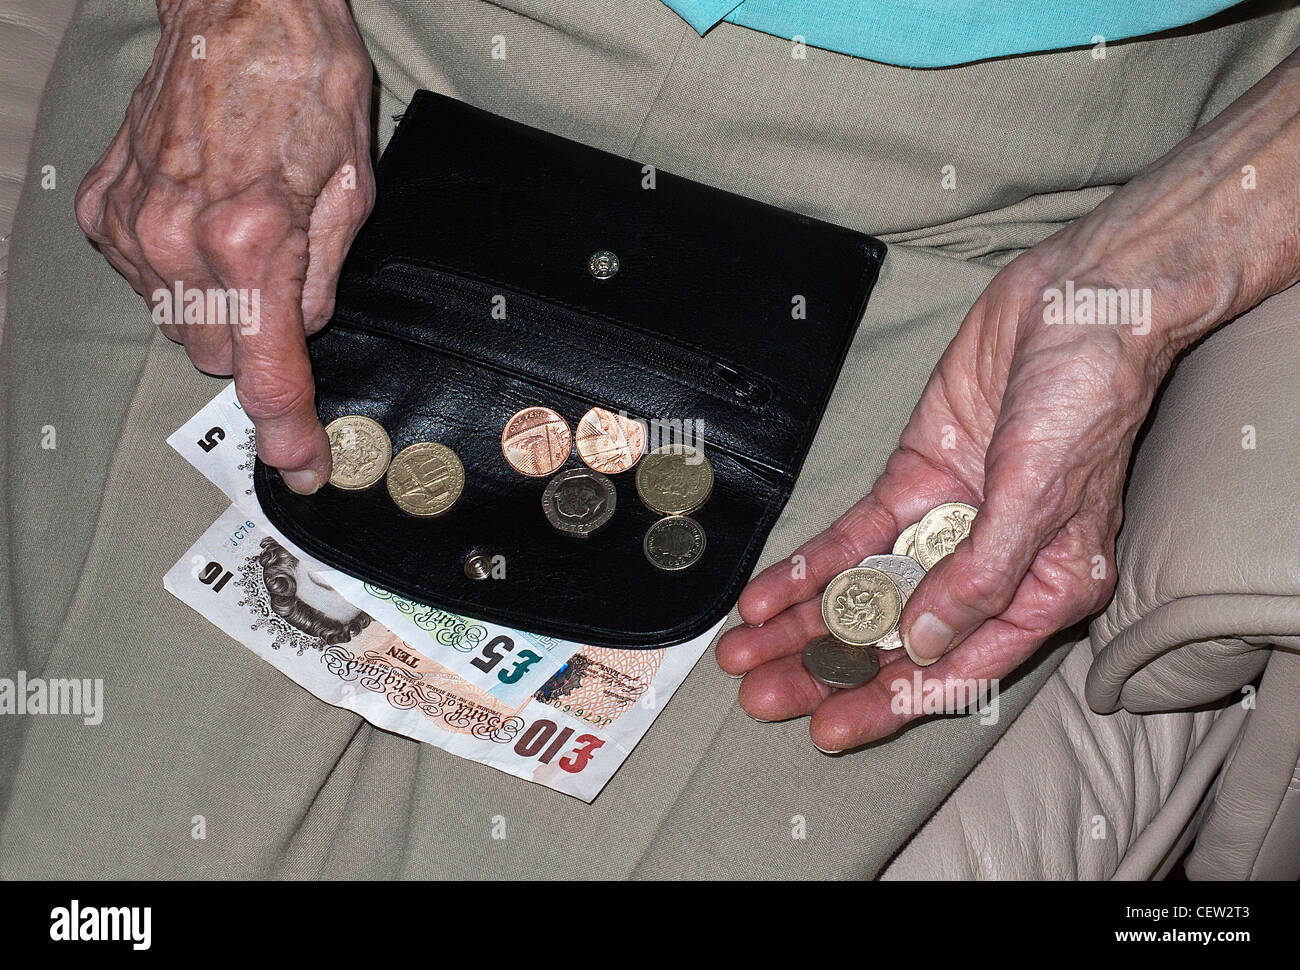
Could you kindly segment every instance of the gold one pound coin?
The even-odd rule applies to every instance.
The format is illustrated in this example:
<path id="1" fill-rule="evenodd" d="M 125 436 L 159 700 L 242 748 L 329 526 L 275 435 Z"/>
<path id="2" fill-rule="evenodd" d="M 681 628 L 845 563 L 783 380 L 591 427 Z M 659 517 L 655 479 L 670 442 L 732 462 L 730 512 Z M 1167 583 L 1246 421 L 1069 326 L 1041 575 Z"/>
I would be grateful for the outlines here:
<path id="1" fill-rule="evenodd" d="M 897 628 L 903 605 L 901 590 L 890 576 L 877 568 L 860 566 L 845 570 L 832 579 L 825 591 L 822 602 L 822 615 L 829 632 L 838 639 L 846 643 L 861 646 L 874 644 L 887 636 Z"/>
<path id="2" fill-rule="evenodd" d="M 387 475 L 387 488 L 393 500 L 401 510 L 416 517 L 433 517 L 441 515 L 451 509 L 462 493 L 465 482 L 465 473 L 461 461 L 451 449 L 441 444 L 426 441 L 413 444 L 400 451 L 393 459 Z"/>
<path id="3" fill-rule="evenodd" d="M 904 529 L 897 539 L 891 552 L 895 555 L 900 555 L 909 556 L 915 558 L 914 538 L 918 528 L 919 522 L 910 525 Z"/>
<path id="4" fill-rule="evenodd" d="M 391 442 L 384 428 L 375 420 L 359 415 L 345 415 L 330 422 L 325 429 L 330 443 L 332 462 L 332 469 L 329 484 L 345 490 L 363 490 L 376 483 L 388 469 L 392 455 Z"/>
<path id="5" fill-rule="evenodd" d="M 638 496 L 647 508 L 662 515 L 689 515 L 703 506 L 710 496 L 714 481 L 713 469 L 702 450 L 681 445 L 666 445 L 643 457 L 637 469 L 636 482 Z"/>
<path id="6" fill-rule="evenodd" d="M 926 514 L 918 524 L 914 538 L 914 557 L 928 571 L 940 560 L 953 552 L 957 545 L 969 535 L 972 522 L 977 513 L 976 508 L 964 503 L 952 502 L 939 505 Z"/>

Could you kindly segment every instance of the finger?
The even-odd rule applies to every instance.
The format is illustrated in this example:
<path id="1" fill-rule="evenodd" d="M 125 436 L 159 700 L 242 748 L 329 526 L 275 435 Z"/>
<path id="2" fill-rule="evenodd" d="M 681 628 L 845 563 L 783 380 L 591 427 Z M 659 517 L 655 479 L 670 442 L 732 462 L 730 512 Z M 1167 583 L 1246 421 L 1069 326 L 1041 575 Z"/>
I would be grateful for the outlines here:
<path id="1" fill-rule="evenodd" d="M 827 631 L 821 616 L 820 597 L 790 608 L 758 627 L 736 626 L 721 637 L 716 648 L 717 662 L 724 671 L 734 676 L 749 672 L 763 664 L 797 651 L 801 652 L 810 640 Z"/>
<path id="2" fill-rule="evenodd" d="M 304 270 L 306 243 L 305 232 L 297 232 L 295 244 L 283 241 L 295 234 L 281 230 L 279 247 L 264 241 L 276 238 L 277 225 L 258 224 L 267 217 L 267 209 L 252 209 L 236 214 L 235 240 L 247 236 L 253 271 L 242 280 L 266 281 L 264 285 L 241 283 L 248 288 L 250 316 L 230 326 L 237 398 L 255 427 L 258 456 L 267 464 L 280 470 L 286 484 L 297 493 L 311 494 L 328 480 L 330 472 L 329 443 L 315 409 L 315 389 L 301 316 L 301 284 Z M 237 245 L 228 247 L 227 254 L 241 249 Z"/>
<path id="3" fill-rule="evenodd" d="M 77 204 L 77 218 L 85 232 L 109 263 L 126 279 L 133 289 L 152 304 L 152 295 L 159 285 L 141 254 L 130 229 L 124 221 L 121 207 L 113 203 L 105 191 L 99 189 L 87 190 L 87 183 L 83 182 Z"/>
<path id="4" fill-rule="evenodd" d="M 155 289 L 145 294 L 150 310 L 150 314 L 162 333 L 171 341 L 184 346 L 184 335 L 181 327 L 170 321 L 174 318 L 167 307 L 160 309 L 160 304 L 164 303 L 165 297 Z"/>
<path id="5" fill-rule="evenodd" d="M 94 243 L 108 263 L 126 280 L 133 290 L 148 300 L 153 289 L 145 282 L 142 274 L 121 251 L 110 242 L 106 241 Z"/>
<path id="6" fill-rule="evenodd" d="M 305 494 L 313 493 L 330 478 L 329 443 L 315 409 L 314 386 L 299 303 L 295 300 L 292 306 L 286 300 L 265 309 L 265 318 L 255 334 L 237 326 L 229 328 L 233 339 L 233 367 L 238 399 L 255 427 L 258 456 L 269 465 L 280 470 L 286 484 L 293 490 Z"/>
<path id="7" fill-rule="evenodd" d="M 799 603 L 819 594 L 834 575 L 892 544 L 898 533 L 894 517 L 873 492 L 861 500 L 826 530 L 801 546 L 793 555 L 770 566 L 748 584 L 739 599 L 739 613 L 750 625 L 764 623 L 794 603 Z"/>
<path id="8" fill-rule="evenodd" d="M 302 289 L 307 259 L 308 210 L 269 185 L 259 185 L 204 210 L 197 233 L 202 251 L 215 276 L 239 294 L 240 319 L 231 323 L 233 370 L 238 400 L 255 427 L 258 457 L 280 471 L 289 489 L 310 495 L 328 480 L 330 472 L 329 444 L 315 410 L 315 391 L 302 320 Z"/>
<path id="9" fill-rule="evenodd" d="M 154 321 L 168 338 L 183 345 L 192 364 L 201 372 L 216 376 L 229 376 L 233 370 L 231 331 L 224 310 L 224 304 L 218 309 L 211 295 L 222 288 L 205 277 L 206 269 L 191 269 L 182 273 L 172 269 L 162 270 L 173 278 L 170 283 L 149 265 L 145 264 L 144 273 L 155 282 L 146 296 L 150 304 L 150 312 Z M 196 293 L 202 302 L 200 306 L 190 307 L 190 300 Z M 219 316 L 214 320 L 208 313 L 216 307 Z"/>
<path id="10" fill-rule="evenodd" d="M 204 321 L 196 324 L 188 324 L 178 328 L 181 340 L 192 363 L 201 372 L 215 376 L 230 376 L 234 371 L 232 326 L 212 321 Z"/>
<path id="11" fill-rule="evenodd" d="M 168 336 L 179 343 L 183 343 L 175 312 L 155 316 L 155 310 L 161 301 L 173 292 L 176 273 L 162 272 L 149 260 L 140 237 L 138 179 L 124 172 L 110 186 L 100 214 L 100 223 L 105 240 L 100 249 L 117 270 L 131 283 L 131 287 L 147 301 L 149 310 Z"/>
<path id="12" fill-rule="evenodd" d="M 749 673 L 742 682 L 739 691 L 739 698 L 742 708 L 753 718 L 764 722 L 786 720 L 811 714 L 832 693 L 832 689 L 811 676 L 803 665 L 801 655 L 791 655 L 772 660 Z"/>
<path id="13" fill-rule="evenodd" d="M 1032 496 L 1004 475 L 988 480 L 985 501 L 973 523 L 969 536 L 930 570 L 907 601 L 899 626 L 908 656 L 919 665 L 932 664 L 990 618 L 1000 615 L 1011 603 L 1035 556 L 1060 525 L 1045 519 Z"/>
<path id="14" fill-rule="evenodd" d="M 995 702 L 1000 682 L 1039 647 L 1043 637 L 1002 620 L 993 620 L 933 666 L 920 667 L 904 656 L 887 666 L 868 684 L 849 690 L 835 691 L 814 712 L 809 730 L 815 747 L 832 754 L 888 737 L 925 713 L 935 713 L 935 699 L 943 713 L 959 713 L 982 694 Z"/>
<path id="15" fill-rule="evenodd" d="M 358 164 L 349 163 L 341 167 L 324 187 L 312 212 L 308 234 L 309 256 L 306 276 L 303 287 L 302 306 L 305 330 L 310 334 L 322 328 L 332 316 L 340 270 L 353 239 L 369 213 L 374 201 L 374 183 L 368 159 L 362 159 Z"/>
<path id="16" fill-rule="evenodd" d="M 107 149 L 91 167 L 81 181 L 74 196 L 74 212 L 79 225 L 88 238 L 98 245 L 106 241 L 102 223 L 105 201 L 108 189 L 118 178 L 122 172 L 127 155 L 126 137 L 127 127 L 125 121 Z"/>
<path id="17" fill-rule="evenodd" d="M 790 558 L 775 564 L 753 579 L 739 598 L 740 615 L 750 624 L 762 623 L 782 610 L 819 594 L 836 574 L 861 562 L 867 555 L 889 551 L 901 530 L 951 494 L 967 491 L 947 470 L 936 467 L 915 451 L 901 447 L 893 452 L 870 493 L 825 531 L 796 551 Z"/>
<path id="18" fill-rule="evenodd" d="M 116 189 L 109 198 L 106 215 L 120 237 L 124 252 L 139 268 L 150 289 L 147 294 L 153 318 L 168 338 L 183 344 L 193 365 L 203 373 L 228 377 L 233 372 L 232 341 L 226 321 L 224 297 L 220 305 L 213 299 L 223 291 L 199 252 L 189 208 L 180 200 L 158 191 L 136 192 L 128 202 L 122 202 Z M 190 303 L 196 294 L 200 302 L 196 306 Z"/>

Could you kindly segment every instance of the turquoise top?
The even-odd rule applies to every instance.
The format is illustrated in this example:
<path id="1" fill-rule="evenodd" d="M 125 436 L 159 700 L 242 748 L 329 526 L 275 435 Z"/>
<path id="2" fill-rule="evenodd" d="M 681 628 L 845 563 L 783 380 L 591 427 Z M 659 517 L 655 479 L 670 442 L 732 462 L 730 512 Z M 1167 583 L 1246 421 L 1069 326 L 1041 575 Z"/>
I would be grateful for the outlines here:
<path id="1" fill-rule="evenodd" d="M 702 35 L 722 20 L 787 39 L 800 38 L 808 45 L 896 65 L 914 67 L 941 67 L 1001 56 L 1082 46 L 1135 37 L 1189 24 L 1233 6 L 1237 0 L 663 0 Z"/>

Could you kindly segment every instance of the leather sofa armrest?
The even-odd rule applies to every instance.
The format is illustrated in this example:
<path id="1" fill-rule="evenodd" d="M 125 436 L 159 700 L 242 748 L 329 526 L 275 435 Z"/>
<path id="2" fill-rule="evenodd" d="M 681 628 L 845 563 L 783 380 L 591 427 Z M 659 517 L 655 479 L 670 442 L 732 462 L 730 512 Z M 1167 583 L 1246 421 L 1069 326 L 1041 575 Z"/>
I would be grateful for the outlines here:
<path id="1" fill-rule="evenodd" d="M 1179 362 L 1137 450 L 1125 502 L 1126 520 L 1117 544 L 1118 582 L 1114 600 L 1089 628 L 1095 656 L 1086 683 L 1086 700 L 1095 711 L 1166 712 L 1224 703 L 1234 695 L 1249 713 L 1236 752 L 1223 772 L 1188 866 L 1189 875 L 1200 877 L 1300 876 L 1300 805 L 1291 790 L 1300 754 L 1300 722 L 1294 718 L 1294 692 L 1300 681 L 1300 523 L 1300 379 L 1300 287 L 1294 285 L 1211 335 Z M 1269 666 L 1256 696 L 1252 685 Z"/>
<path id="2" fill-rule="evenodd" d="M 1221 774 L 1217 791 L 1185 868 L 1190 879 L 1260 879 L 1295 880 L 1300 877 L 1300 720 L 1295 713 L 1295 699 L 1300 690 L 1300 652 L 1281 648 L 1273 651 L 1261 683 L 1257 708 L 1250 713 L 1235 752 Z"/>
<path id="3" fill-rule="evenodd" d="M 1217 701 L 1258 679 L 1273 647 L 1300 636 L 1300 400 L 1295 361 L 1300 360 L 1300 289 L 1299 285 L 1277 295 L 1211 335 L 1179 362 L 1138 447 L 1125 501 L 1126 519 L 1117 543 L 1118 583 L 1114 601 L 1089 629 L 1096 656 L 1087 684 L 1087 702 L 1101 714 L 1123 708 L 1133 712 L 1180 710 Z"/>

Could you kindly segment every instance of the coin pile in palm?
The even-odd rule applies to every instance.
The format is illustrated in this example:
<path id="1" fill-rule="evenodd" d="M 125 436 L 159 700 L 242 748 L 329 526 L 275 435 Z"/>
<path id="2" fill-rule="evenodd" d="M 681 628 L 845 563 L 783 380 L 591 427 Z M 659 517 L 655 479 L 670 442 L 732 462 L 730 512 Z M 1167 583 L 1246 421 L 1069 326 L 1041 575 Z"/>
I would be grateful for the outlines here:
<path id="1" fill-rule="evenodd" d="M 558 412 L 542 405 L 520 409 L 506 421 L 501 437 L 501 452 L 511 468 L 525 476 L 548 479 L 540 500 L 546 521 L 560 533 L 581 539 L 591 535 L 611 521 L 616 509 L 616 490 L 609 476 L 636 469 L 635 488 L 644 506 L 661 517 L 644 534 L 643 554 L 655 568 L 668 572 L 685 570 L 700 560 L 707 544 L 704 530 L 692 516 L 711 496 L 714 478 L 712 466 L 701 449 L 679 444 L 664 445 L 646 455 L 646 428 L 641 422 L 603 408 L 591 408 L 578 423 L 576 435 Z M 344 415 L 327 425 L 333 462 L 330 484 L 349 492 L 367 489 L 385 477 L 389 494 L 400 510 L 422 519 L 442 515 L 454 506 L 465 487 L 465 469 L 453 450 L 438 442 L 420 441 L 405 447 L 394 457 L 389 436 L 377 421 L 362 415 Z M 575 449 L 585 467 L 562 469 Z"/>
<path id="2" fill-rule="evenodd" d="M 969 534 L 977 509 L 964 503 L 952 502 L 937 506 L 899 535 L 891 554 L 873 555 L 836 575 L 828 584 L 822 598 L 821 613 L 830 635 L 816 638 L 806 646 L 802 662 L 812 675 L 828 685 L 841 688 L 858 686 L 872 679 L 880 667 L 876 650 L 890 650 L 902 647 L 898 626 L 904 606 L 927 571 L 956 548 Z"/>

